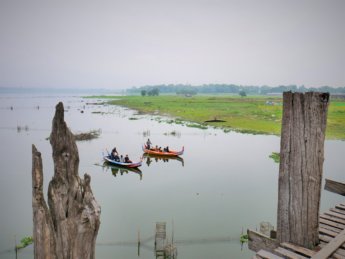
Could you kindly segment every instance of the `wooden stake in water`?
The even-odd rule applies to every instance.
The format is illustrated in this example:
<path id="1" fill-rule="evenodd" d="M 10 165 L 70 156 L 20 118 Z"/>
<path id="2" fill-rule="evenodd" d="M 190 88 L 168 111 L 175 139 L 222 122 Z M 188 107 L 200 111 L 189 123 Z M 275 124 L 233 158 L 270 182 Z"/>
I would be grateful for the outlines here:
<path id="1" fill-rule="evenodd" d="M 138 228 L 138 256 L 140 256 L 140 228 Z"/>
<path id="2" fill-rule="evenodd" d="M 16 240 L 16 236 L 14 236 L 15 240 L 15 253 L 16 259 L 18 258 L 17 254 L 18 252 Z"/>

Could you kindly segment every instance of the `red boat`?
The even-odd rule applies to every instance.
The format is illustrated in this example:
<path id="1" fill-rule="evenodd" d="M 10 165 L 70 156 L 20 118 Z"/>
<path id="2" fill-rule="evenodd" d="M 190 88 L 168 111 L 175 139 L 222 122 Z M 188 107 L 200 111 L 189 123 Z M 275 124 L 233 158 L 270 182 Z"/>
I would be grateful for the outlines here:
<path id="1" fill-rule="evenodd" d="M 183 146 L 181 151 L 179 151 L 169 150 L 168 152 L 163 150 L 164 151 L 156 149 L 155 148 L 147 149 L 147 147 L 145 144 L 142 148 L 143 152 L 147 154 L 157 155 L 164 156 L 179 156 L 183 154 L 184 152 L 184 148 Z"/>

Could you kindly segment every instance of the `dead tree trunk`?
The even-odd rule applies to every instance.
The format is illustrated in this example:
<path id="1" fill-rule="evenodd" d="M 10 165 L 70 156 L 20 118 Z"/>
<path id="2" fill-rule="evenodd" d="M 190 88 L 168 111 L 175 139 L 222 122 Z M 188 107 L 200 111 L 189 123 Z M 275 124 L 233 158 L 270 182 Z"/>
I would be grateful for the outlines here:
<path id="1" fill-rule="evenodd" d="M 324 143 L 326 127 L 329 94 L 312 92 L 306 93 L 295 93 L 287 92 L 283 94 L 283 113 L 281 139 L 278 200 L 277 238 L 279 242 L 289 242 L 309 248 L 313 247 L 319 243 L 318 231 L 320 199 L 324 156 Z"/>
<path id="2" fill-rule="evenodd" d="M 32 200 L 33 214 L 33 228 L 34 250 L 34 259 L 43 259 L 48 258 L 52 259 L 61 258 L 56 256 L 56 236 L 50 213 L 45 201 L 43 191 L 43 169 L 42 164 L 41 153 L 37 151 L 36 147 L 33 144 L 32 151 L 32 190 L 33 196 Z"/>
<path id="3" fill-rule="evenodd" d="M 69 259 L 76 258 L 91 259 L 95 258 L 95 244 L 100 222 L 100 207 L 97 203 L 92 193 L 90 185 L 90 176 L 85 174 L 84 179 L 80 179 L 78 172 L 79 159 L 78 150 L 73 135 L 67 126 L 64 120 L 64 108 L 61 102 L 56 107 L 56 112 L 53 120 L 52 131 L 50 138 L 50 142 L 53 150 L 54 170 L 54 174 L 53 178 L 50 182 L 48 190 L 48 198 L 49 210 L 44 199 L 42 190 L 43 182 L 43 175 L 41 155 L 34 146 L 32 151 L 33 159 L 33 167 L 32 171 L 33 183 L 33 210 L 34 232 L 34 251 L 35 259 L 40 258 Z"/>

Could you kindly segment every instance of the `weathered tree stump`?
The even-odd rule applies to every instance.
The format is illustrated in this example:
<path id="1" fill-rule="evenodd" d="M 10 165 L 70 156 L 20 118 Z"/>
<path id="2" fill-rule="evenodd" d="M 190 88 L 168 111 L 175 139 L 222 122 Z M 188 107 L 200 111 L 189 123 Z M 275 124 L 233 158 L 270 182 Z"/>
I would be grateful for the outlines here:
<path id="1" fill-rule="evenodd" d="M 79 158 L 78 151 L 73 134 L 68 128 L 64 120 L 64 108 L 61 102 L 56 107 L 56 112 L 53 120 L 50 141 L 53 150 L 54 170 L 54 174 L 53 178 L 50 182 L 48 190 L 48 198 L 49 210 L 46 204 L 43 193 L 43 171 L 41 155 L 33 144 L 32 150 L 33 164 L 32 170 L 33 200 L 33 214 L 34 230 L 33 234 L 34 240 L 34 258 L 55 259 L 69 259 L 76 258 L 91 259 L 95 258 L 95 244 L 98 231 L 100 224 L 100 208 L 93 195 L 90 185 L 90 176 L 85 174 L 83 180 L 79 177 L 78 172 Z"/>
<path id="2" fill-rule="evenodd" d="M 281 139 L 278 200 L 277 238 L 279 242 L 290 242 L 308 248 L 313 247 L 319 243 L 318 230 L 318 226 L 321 188 L 324 157 L 324 145 L 329 97 L 328 93 L 309 92 L 304 94 L 287 92 L 283 94 L 283 113 Z"/>

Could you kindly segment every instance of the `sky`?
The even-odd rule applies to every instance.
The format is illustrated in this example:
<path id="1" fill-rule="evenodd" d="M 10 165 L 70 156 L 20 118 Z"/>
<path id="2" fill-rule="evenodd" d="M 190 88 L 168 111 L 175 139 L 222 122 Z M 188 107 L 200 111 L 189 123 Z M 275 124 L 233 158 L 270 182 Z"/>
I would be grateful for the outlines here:
<path id="1" fill-rule="evenodd" d="M 137 86 L 163 84 L 187 84 L 196 85 L 217 83 L 247 85 L 266 85 L 271 86 L 296 84 L 311 87 L 327 86 L 345 87 L 345 0 L 339 0 L 96 0 L 0 0 L 0 87 L 95 88 L 113 88 L 122 89 Z"/>

